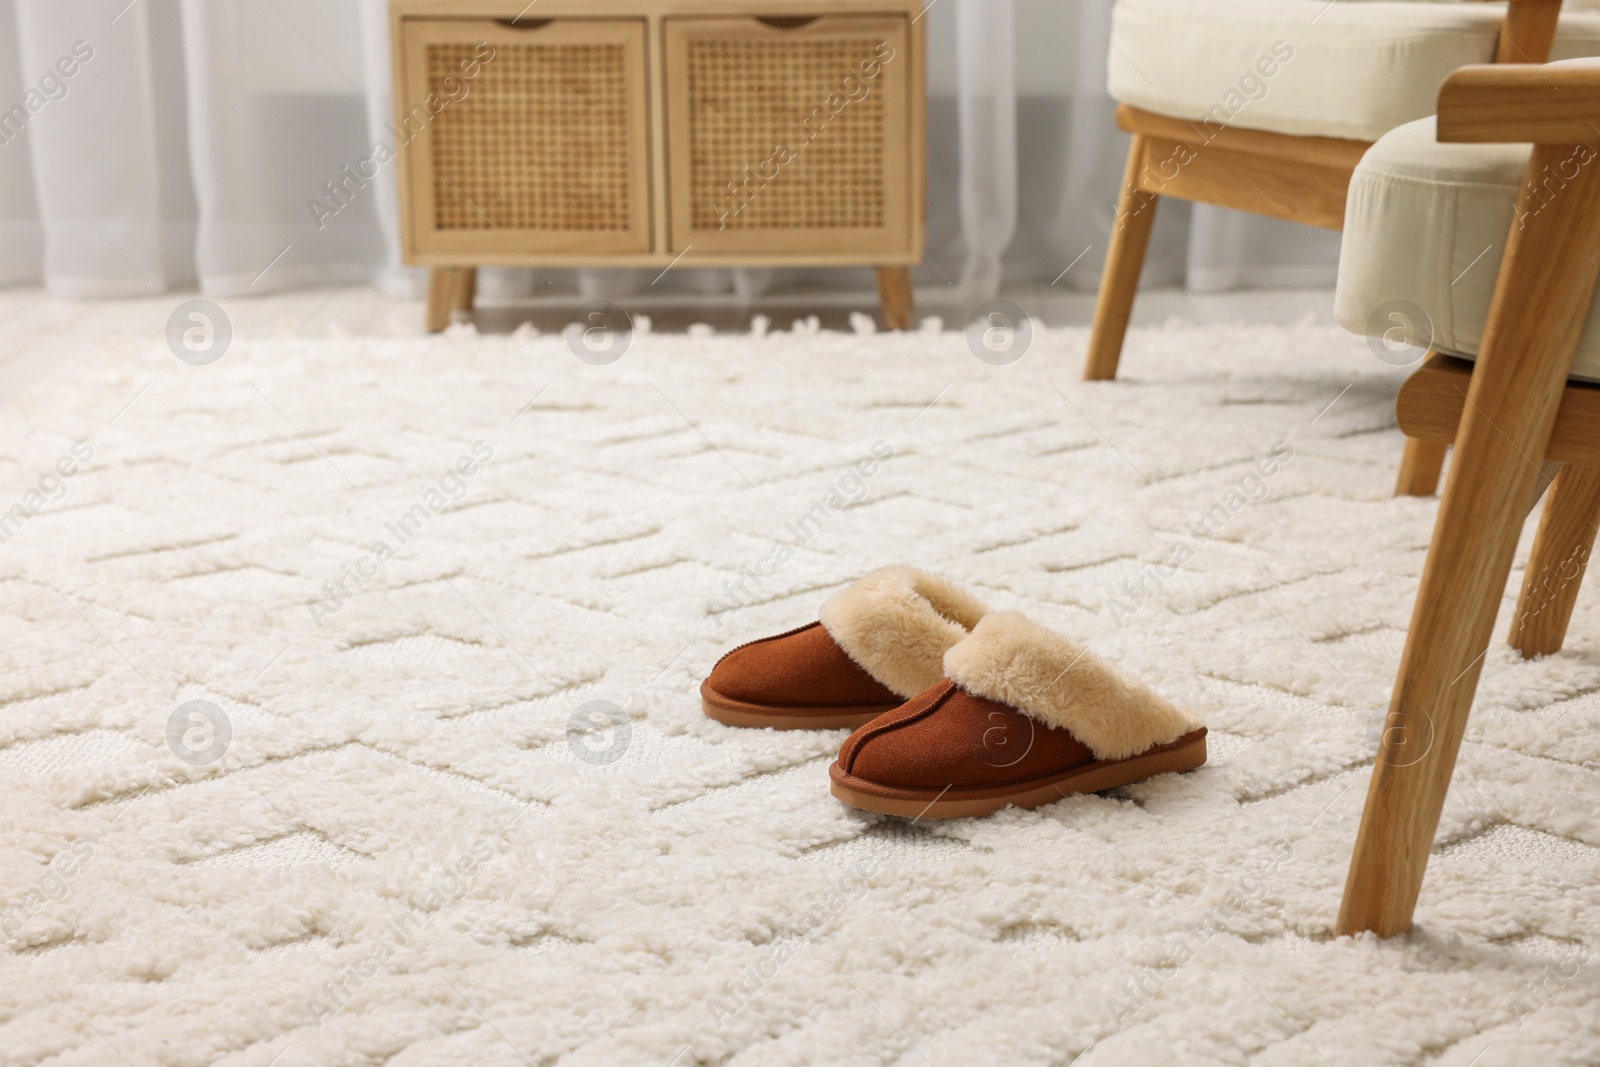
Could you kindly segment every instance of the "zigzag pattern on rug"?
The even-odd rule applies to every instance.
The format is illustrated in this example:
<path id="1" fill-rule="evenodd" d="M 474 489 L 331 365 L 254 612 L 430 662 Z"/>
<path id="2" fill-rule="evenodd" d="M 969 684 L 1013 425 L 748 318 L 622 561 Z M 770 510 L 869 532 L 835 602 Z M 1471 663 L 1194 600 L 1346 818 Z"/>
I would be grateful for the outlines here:
<path id="1" fill-rule="evenodd" d="M 1497 641 L 1489 658 L 1412 936 L 1383 944 L 1329 936 L 1435 505 L 1389 496 L 1400 441 L 1390 410 L 1399 375 L 1335 326 L 1136 329 L 1118 383 L 1076 384 L 1085 331 L 1037 329 L 1028 357 L 1004 368 L 975 361 L 960 334 L 635 335 L 625 358 L 606 368 L 579 363 L 558 336 L 241 337 L 210 367 L 179 365 L 159 337 L 116 337 L 24 395 L 1 426 L 0 484 L 21 493 L 79 439 L 94 456 L 0 548 L 0 1064 L 111 1063 L 588 1065 L 1322 1063 L 1421 1065 L 1600 1059 L 1600 988 L 1590 973 L 1600 910 L 1600 598 L 1581 599 L 1566 652 L 1526 664 Z M 829 798 L 826 773 L 844 732 L 728 730 L 700 714 L 697 681 L 732 644 L 806 622 L 843 580 L 900 559 L 952 577 L 997 610 L 1024 610 L 1208 722 L 1212 762 L 1191 774 L 946 826 L 868 817 Z M 720 622 L 710 604 L 880 440 L 894 458 Z M 308 606 L 479 440 L 494 457 L 328 614 Z M 1283 441 L 1294 457 L 1204 542 L 1188 530 Z M 1181 541 L 1193 551 L 1129 613 L 1110 609 Z"/>

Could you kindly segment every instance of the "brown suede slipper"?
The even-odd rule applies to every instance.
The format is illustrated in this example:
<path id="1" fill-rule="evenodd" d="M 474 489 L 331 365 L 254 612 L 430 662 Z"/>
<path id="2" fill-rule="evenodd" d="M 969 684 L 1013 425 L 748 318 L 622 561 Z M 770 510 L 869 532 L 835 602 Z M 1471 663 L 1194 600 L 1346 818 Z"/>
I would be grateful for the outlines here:
<path id="1" fill-rule="evenodd" d="M 1137 782 L 1161 773 L 1195 769 L 1206 761 L 1206 727 L 1138 682 L 1122 676 L 1081 647 L 1013 612 L 989 613 L 944 659 L 947 678 L 896 710 L 859 729 L 847 739 L 830 771 L 832 794 L 848 805 L 879 813 L 913 817 L 950 818 L 987 815 L 1009 805 L 1027 809 L 1077 793 L 1095 792 Z"/>
<path id="2" fill-rule="evenodd" d="M 818 622 L 739 646 L 722 657 L 701 687 L 703 710 L 711 718 L 731 726 L 822 729 L 859 727 L 943 678 L 943 658 L 987 612 L 986 607 L 953 582 L 913 568 L 896 566 L 878 569 L 842 589 L 823 604 Z"/>

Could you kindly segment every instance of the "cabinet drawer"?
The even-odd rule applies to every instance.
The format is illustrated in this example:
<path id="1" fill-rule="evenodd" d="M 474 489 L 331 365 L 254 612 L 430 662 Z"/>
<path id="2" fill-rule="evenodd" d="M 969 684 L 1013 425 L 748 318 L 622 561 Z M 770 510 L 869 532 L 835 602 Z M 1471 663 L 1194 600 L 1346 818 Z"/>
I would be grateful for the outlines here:
<path id="1" fill-rule="evenodd" d="M 834 16 L 809 19 L 709 18 L 663 20 L 667 130 L 670 250 L 702 253 L 827 255 L 892 262 L 916 261 L 920 219 L 914 217 L 910 91 L 913 73 L 908 19 L 891 16 Z"/>
<path id="2" fill-rule="evenodd" d="M 404 18 L 400 23 L 395 135 L 402 144 L 402 210 L 407 257 L 436 262 L 521 263 L 538 253 L 638 253 L 651 251 L 645 19 L 557 18 L 513 26 L 491 19 Z"/>

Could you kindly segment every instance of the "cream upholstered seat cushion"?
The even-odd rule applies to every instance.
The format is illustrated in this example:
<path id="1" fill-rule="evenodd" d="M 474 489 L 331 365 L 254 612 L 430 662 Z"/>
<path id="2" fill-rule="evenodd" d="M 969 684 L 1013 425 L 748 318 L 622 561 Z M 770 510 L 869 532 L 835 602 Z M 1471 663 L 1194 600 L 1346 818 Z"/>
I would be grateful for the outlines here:
<path id="1" fill-rule="evenodd" d="M 1473 359 L 1478 353 L 1531 146 L 1491 144 L 1443 144 L 1435 141 L 1435 120 L 1431 117 L 1403 125 L 1377 140 L 1354 171 L 1347 200 L 1335 305 L 1337 321 L 1354 332 L 1376 337 L 1396 328 L 1395 338 Z M 1592 306 L 1580 338 L 1572 376 L 1600 382 L 1600 320 Z M 1532 210 L 1546 210 L 1560 198 L 1560 169 L 1600 164 L 1595 152 L 1585 146 L 1558 167 Z M 1600 67 L 1600 60 L 1577 60 L 1581 64 Z"/>
<path id="2" fill-rule="evenodd" d="M 1505 4 L 1478 4 L 1455 0 L 1118 0 L 1113 10 L 1108 67 L 1109 92 L 1118 101 L 1164 115 L 1259 130 L 1372 141 L 1400 124 L 1433 114 L 1439 85 L 1453 69 L 1492 61 Z M 1600 4 L 1595 0 L 1566 0 L 1551 59 L 1600 55 Z"/>

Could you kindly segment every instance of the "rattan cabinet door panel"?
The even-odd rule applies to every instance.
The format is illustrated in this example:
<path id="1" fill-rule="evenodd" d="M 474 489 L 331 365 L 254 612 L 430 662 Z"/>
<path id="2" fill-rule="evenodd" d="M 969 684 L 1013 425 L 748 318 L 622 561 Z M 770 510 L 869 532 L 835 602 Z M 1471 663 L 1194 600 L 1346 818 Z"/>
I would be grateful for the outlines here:
<path id="1" fill-rule="evenodd" d="M 402 143 L 403 214 L 408 258 L 415 262 L 524 264 L 540 253 L 643 253 L 651 251 L 649 148 L 646 81 L 646 22 L 642 19 L 555 19 L 515 28 L 490 19 L 403 19 L 404 97 L 396 101 L 396 136 Z"/>
<path id="2" fill-rule="evenodd" d="M 920 259 L 913 242 L 910 106 L 911 64 L 908 21 L 903 17 L 839 16 L 811 19 L 705 18 L 664 20 L 670 243 L 673 252 L 814 256 L 887 263 Z"/>

